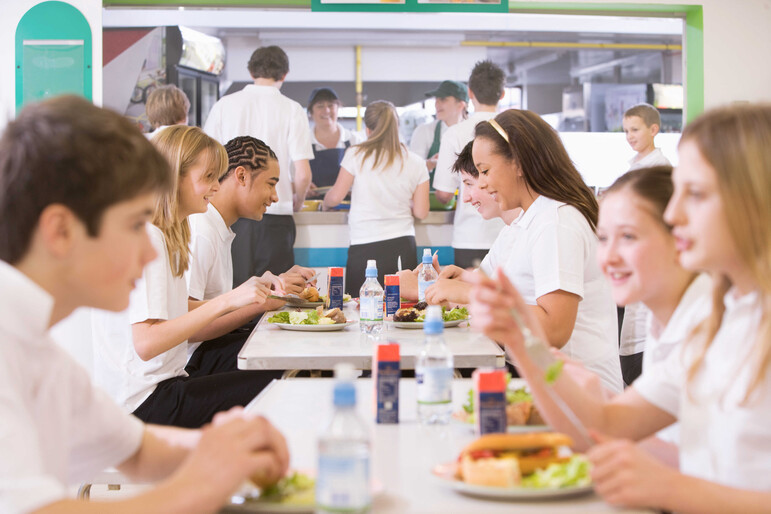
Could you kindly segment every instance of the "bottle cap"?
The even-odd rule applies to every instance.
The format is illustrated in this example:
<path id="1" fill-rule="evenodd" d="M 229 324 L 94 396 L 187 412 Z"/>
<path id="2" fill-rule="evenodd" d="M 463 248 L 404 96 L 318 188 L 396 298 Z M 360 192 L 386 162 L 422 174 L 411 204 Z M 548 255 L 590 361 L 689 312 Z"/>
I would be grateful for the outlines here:
<path id="1" fill-rule="evenodd" d="M 442 334 L 444 326 L 441 307 L 437 305 L 432 305 L 427 308 L 424 325 L 424 333 L 429 335 Z"/>
<path id="2" fill-rule="evenodd" d="M 367 266 L 365 272 L 365 276 L 366 278 L 370 278 L 377 277 L 378 275 L 376 260 L 368 260 L 367 262 Z"/>
<path id="3" fill-rule="evenodd" d="M 333 401 L 335 407 L 348 407 L 355 406 L 356 402 L 356 391 L 353 383 L 346 381 L 335 383 Z"/>
<path id="4" fill-rule="evenodd" d="M 424 264 L 431 264 L 433 260 L 433 257 L 430 248 L 425 248 L 423 253 L 422 262 Z"/>

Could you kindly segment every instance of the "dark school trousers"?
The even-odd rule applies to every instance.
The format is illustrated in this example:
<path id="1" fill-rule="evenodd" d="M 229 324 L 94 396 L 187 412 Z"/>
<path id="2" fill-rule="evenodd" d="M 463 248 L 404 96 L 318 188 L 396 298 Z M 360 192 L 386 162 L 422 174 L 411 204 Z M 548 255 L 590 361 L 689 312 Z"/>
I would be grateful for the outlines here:
<path id="1" fill-rule="evenodd" d="M 231 227 L 236 235 L 232 243 L 231 249 L 233 264 L 233 288 L 237 287 L 254 275 L 259 276 L 268 270 L 277 275 L 290 269 L 295 264 L 293 248 L 296 237 L 296 228 L 293 216 L 289 215 L 275 215 L 265 214 L 262 220 L 258 221 L 241 218 Z"/>
<path id="2" fill-rule="evenodd" d="M 250 333 L 245 330 L 237 330 L 218 338 L 205 342 L 198 347 L 191 357 L 185 369 L 189 376 L 170 378 L 158 384 L 153 392 L 132 414 L 147 423 L 188 428 L 198 428 L 210 421 L 216 413 L 237 406 L 245 406 L 274 379 L 280 379 L 283 371 L 237 371 L 237 355 Z"/>
<path id="3" fill-rule="evenodd" d="M 395 274 L 398 270 L 397 258 L 401 255 L 402 269 L 413 269 L 418 266 L 415 236 L 405 236 L 397 238 L 358 245 L 349 246 L 346 269 L 346 293 L 358 298 L 360 289 L 365 280 L 366 261 L 374 258 L 377 262 L 379 284 L 384 285 L 384 276 L 388 274 Z"/>
<path id="4" fill-rule="evenodd" d="M 489 251 L 489 249 L 462 249 L 454 248 L 454 263 L 455 265 L 465 269 L 477 265 L 482 261 Z"/>

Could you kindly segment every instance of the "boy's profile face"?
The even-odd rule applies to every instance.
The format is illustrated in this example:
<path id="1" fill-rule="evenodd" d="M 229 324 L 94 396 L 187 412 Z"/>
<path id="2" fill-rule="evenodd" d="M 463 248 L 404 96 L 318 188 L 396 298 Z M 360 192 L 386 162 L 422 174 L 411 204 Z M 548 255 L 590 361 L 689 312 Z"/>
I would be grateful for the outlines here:
<path id="1" fill-rule="evenodd" d="M 279 165 L 277 159 L 268 159 L 266 168 L 253 176 L 248 171 L 246 174 L 247 179 L 245 193 L 242 197 L 240 209 L 244 216 L 258 221 L 262 219 L 267 207 L 279 200 L 276 191 L 276 186 L 279 180 Z"/>
<path id="2" fill-rule="evenodd" d="M 642 118 L 638 116 L 623 117 L 622 123 L 623 129 L 628 143 L 637 153 L 641 153 L 653 150 L 655 148 L 654 139 L 659 130 L 659 126 L 655 125 L 647 126 Z"/>
<path id="3" fill-rule="evenodd" d="M 498 204 L 495 200 L 487 191 L 483 190 L 478 187 L 478 179 L 472 175 L 461 171 L 462 180 L 464 185 L 462 201 L 471 204 L 480 214 L 486 220 L 493 219 L 501 216 L 502 212 Z"/>
<path id="4" fill-rule="evenodd" d="M 71 273 L 66 277 L 68 292 L 74 304 L 114 311 L 121 311 L 128 307 L 130 293 L 142 275 L 144 267 L 158 256 L 151 243 L 145 226 L 151 218 L 157 197 L 156 193 L 147 193 L 126 201 L 117 203 L 104 211 L 98 235 L 94 238 L 88 235 L 84 224 L 77 219 L 73 225 L 72 243 L 69 258 Z"/>

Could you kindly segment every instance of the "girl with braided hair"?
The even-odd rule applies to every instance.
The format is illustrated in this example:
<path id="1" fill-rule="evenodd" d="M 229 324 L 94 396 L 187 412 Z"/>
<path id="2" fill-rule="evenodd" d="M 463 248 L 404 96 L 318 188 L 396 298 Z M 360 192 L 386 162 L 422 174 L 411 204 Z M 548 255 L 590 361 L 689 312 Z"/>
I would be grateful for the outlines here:
<path id="1" fill-rule="evenodd" d="M 223 344 L 219 346 L 223 353 L 209 357 L 197 367 L 188 367 L 188 341 L 200 341 L 211 335 L 222 335 L 230 330 L 221 318 L 230 319 L 237 313 L 265 303 L 274 282 L 267 278 L 253 277 L 239 287 L 206 301 L 190 300 L 185 277 L 191 263 L 189 215 L 206 212 L 211 200 L 220 187 L 219 178 L 229 170 L 226 149 L 198 128 L 179 125 L 167 128 L 151 140 L 171 166 L 173 187 L 159 198 L 147 230 L 159 257 L 144 268 L 143 276 L 132 293 L 128 311 L 118 314 L 98 312 L 92 317 L 96 352 L 95 380 L 126 409 L 145 422 L 194 428 L 210 422 L 215 413 L 239 405 L 246 405 L 274 376 L 258 372 L 236 371 L 235 355 L 230 358 Z M 220 329 L 220 334 L 212 334 L 212 325 Z"/>

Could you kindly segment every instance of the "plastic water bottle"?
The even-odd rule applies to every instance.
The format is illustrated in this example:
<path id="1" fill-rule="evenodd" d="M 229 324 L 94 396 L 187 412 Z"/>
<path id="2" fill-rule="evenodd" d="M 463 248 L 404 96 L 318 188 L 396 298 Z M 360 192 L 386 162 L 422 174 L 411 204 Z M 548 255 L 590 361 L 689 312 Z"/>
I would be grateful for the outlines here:
<path id="1" fill-rule="evenodd" d="M 425 292 L 427 288 L 434 284 L 438 277 L 438 274 L 433 265 L 433 258 L 430 248 L 426 248 L 423 253 L 421 269 L 418 274 L 418 291 L 419 301 L 425 301 Z"/>
<path id="2" fill-rule="evenodd" d="M 453 356 L 442 337 L 444 327 L 441 306 L 433 305 L 428 307 L 424 324 L 425 343 L 417 358 L 415 370 L 417 389 L 417 402 L 418 420 L 422 425 L 433 424 L 448 424 L 452 409 L 452 382 L 454 370 Z"/>
<path id="3" fill-rule="evenodd" d="M 370 479 L 370 445 L 369 434 L 366 424 L 356 411 L 356 390 L 352 380 L 338 378 L 334 388 L 334 413 L 330 424 L 319 440 L 318 447 L 319 458 L 316 485 L 316 512 L 327 513 L 357 513 L 369 511 L 371 504 Z M 352 371 L 352 366 L 336 366 L 336 376 L 341 377 L 340 370 L 346 367 Z"/>
<path id="4" fill-rule="evenodd" d="M 378 274 L 375 260 L 368 260 L 365 275 L 366 278 L 360 290 L 360 327 L 362 333 L 371 334 L 376 334 L 381 332 L 383 327 L 383 318 L 384 310 L 383 306 L 384 298 L 384 291 L 378 280 Z"/>

